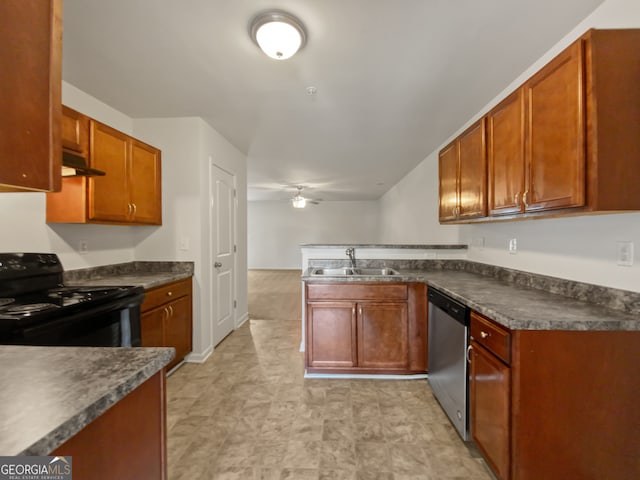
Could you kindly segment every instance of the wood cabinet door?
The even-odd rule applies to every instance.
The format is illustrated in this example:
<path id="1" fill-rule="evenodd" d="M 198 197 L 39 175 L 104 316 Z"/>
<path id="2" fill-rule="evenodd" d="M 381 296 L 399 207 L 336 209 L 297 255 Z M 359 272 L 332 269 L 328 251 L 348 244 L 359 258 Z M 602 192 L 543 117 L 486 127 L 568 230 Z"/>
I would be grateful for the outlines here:
<path id="1" fill-rule="evenodd" d="M 168 311 L 168 315 L 165 316 L 165 346 L 173 347 L 177 350 L 174 360 L 166 367 L 169 369 L 184 359 L 185 356 L 191 352 L 192 348 L 191 296 L 183 297 L 164 306 Z"/>
<path id="2" fill-rule="evenodd" d="M 131 209 L 129 199 L 127 172 L 128 151 L 129 147 L 128 136 L 123 133 L 91 119 L 90 124 L 90 166 L 106 172 L 106 176 L 96 177 L 89 177 L 88 194 L 89 209 L 88 214 L 89 220 L 102 221 L 128 222 Z"/>
<path id="3" fill-rule="evenodd" d="M 62 144 L 63 148 L 77 152 L 83 156 L 88 155 L 89 135 L 89 118 L 82 114 L 64 105 L 62 107 Z"/>
<path id="4" fill-rule="evenodd" d="M 407 369 L 409 364 L 408 317 L 406 302 L 382 302 L 378 303 L 364 303 L 358 304 L 357 325 L 357 342 L 358 364 L 359 368 L 386 369 Z"/>
<path id="5" fill-rule="evenodd" d="M 496 475 L 501 480 L 507 480 L 510 476 L 510 401 L 511 393 L 510 368 L 503 363 L 477 343 L 471 340 L 470 391 L 470 424 L 472 437 Z"/>
<path id="6" fill-rule="evenodd" d="M 131 139 L 131 156 L 128 170 L 130 199 L 133 213 L 132 218 L 135 223 L 140 223 L 161 225 L 161 155 L 159 150 L 134 139 Z"/>
<path id="7" fill-rule="evenodd" d="M 163 329 L 164 318 L 168 315 L 168 311 L 164 308 L 157 308 L 141 314 L 141 347 L 160 347 L 165 346 L 165 342 L 164 338 Z"/>
<path id="8" fill-rule="evenodd" d="M 307 302 L 307 334 L 306 345 L 307 367 L 355 367 L 357 363 L 356 326 L 356 304 L 352 302 Z"/>
<path id="9" fill-rule="evenodd" d="M 476 218 L 486 216 L 486 172 L 487 168 L 485 119 L 483 118 L 467 129 L 458 139 L 459 149 L 459 186 L 458 199 L 459 205 L 458 216 L 462 218 Z"/>
<path id="10" fill-rule="evenodd" d="M 459 202 L 458 193 L 459 189 L 458 178 L 459 166 L 458 143 L 454 142 L 443 149 L 439 155 L 439 218 L 440 222 L 445 222 L 457 219 L 457 210 Z"/>
<path id="11" fill-rule="evenodd" d="M 524 147 L 525 120 L 524 113 L 524 95 L 522 89 L 518 89 L 493 109 L 487 116 L 488 142 L 488 207 L 490 215 L 497 215 L 519 213 L 523 210 L 522 197 L 525 190 Z"/>
<path id="12" fill-rule="evenodd" d="M 58 191 L 61 185 L 61 100 L 62 0 L 22 0 L 0 2 L 0 120 L 0 191 L 24 190 Z"/>
<path id="13" fill-rule="evenodd" d="M 583 206 L 585 201 L 585 169 L 586 165 L 585 148 L 585 130 L 583 54 L 583 40 L 579 40 L 544 67 L 525 84 L 526 101 L 528 121 L 527 132 L 526 162 L 528 170 L 526 195 L 523 201 L 526 211 L 532 211 Z"/>

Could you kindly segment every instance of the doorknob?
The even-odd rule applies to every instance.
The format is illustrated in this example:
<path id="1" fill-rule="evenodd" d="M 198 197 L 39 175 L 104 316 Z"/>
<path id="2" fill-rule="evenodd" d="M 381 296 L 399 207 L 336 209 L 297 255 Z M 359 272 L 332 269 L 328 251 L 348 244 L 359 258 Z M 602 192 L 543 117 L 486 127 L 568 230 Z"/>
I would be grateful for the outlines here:
<path id="1" fill-rule="evenodd" d="M 222 263 L 220 262 L 215 262 L 214 265 L 215 269 L 216 268 L 222 267 Z"/>

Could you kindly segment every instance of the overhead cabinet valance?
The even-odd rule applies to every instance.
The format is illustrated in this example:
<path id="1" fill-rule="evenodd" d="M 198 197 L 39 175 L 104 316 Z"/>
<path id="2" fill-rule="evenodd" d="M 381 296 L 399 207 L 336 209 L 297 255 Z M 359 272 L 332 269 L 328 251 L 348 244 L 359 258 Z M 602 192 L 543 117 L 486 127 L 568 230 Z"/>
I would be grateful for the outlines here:
<path id="1" fill-rule="evenodd" d="M 470 128 L 440 152 L 440 223 L 461 223 L 521 218 L 640 210 L 640 196 L 636 193 L 640 180 L 640 90 L 637 83 L 640 78 L 640 29 L 627 30 L 591 30 L 567 48 Z M 468 139 L 470 132 L 483 137 L 470 144 Z"/>

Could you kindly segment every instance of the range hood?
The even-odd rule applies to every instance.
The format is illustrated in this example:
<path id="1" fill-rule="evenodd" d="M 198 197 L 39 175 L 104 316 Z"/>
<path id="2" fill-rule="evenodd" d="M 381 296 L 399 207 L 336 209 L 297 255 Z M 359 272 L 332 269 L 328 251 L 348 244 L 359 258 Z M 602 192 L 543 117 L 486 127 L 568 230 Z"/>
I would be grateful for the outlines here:
<path id="1" fill-rule="evenodd" d="M 79 176 L 104 176 L 105 172 L 88 167 L 86 160 L 84 157 L 65 151 L 62 152 L 62 177 Z"/>

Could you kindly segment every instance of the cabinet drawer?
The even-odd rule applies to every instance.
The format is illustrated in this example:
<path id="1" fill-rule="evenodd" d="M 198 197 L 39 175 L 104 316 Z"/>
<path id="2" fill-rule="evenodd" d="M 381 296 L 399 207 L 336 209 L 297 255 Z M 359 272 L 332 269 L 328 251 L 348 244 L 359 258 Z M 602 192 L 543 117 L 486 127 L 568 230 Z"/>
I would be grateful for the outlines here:
<path id="1" fill-rule="evenodd" d="M 171 301 L 177 298 L 191 294 L 191 278 L 177 281 L 147 291 L 145 297 L 141 310 L 145 312 Z"/>
<path id="2" fill-rule="evenodd" d="M 475 312 L 471 312 L 470 333 L 472 338 L 508 364 L 510 363 L 511 345 L 511 336 L 508 331 L 498 326 L 494 323 Z"/>
<path id="3" fill-rule="evenodd" d="M 354 300 L 358 301 L 369 300 L 406 300 L 408 297 L 408 288 L 407 284 L 316 284 L 311 283 L 307 285 L 307 298 L 310 300 Z"/>

